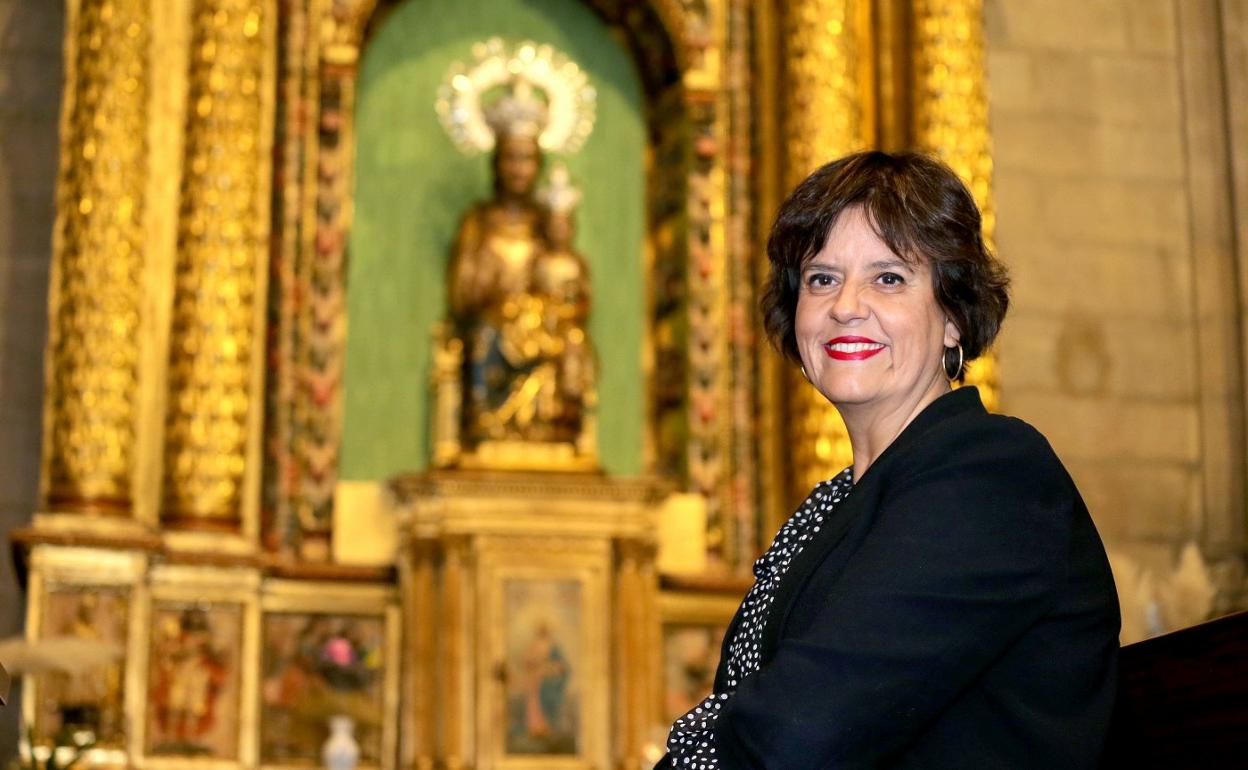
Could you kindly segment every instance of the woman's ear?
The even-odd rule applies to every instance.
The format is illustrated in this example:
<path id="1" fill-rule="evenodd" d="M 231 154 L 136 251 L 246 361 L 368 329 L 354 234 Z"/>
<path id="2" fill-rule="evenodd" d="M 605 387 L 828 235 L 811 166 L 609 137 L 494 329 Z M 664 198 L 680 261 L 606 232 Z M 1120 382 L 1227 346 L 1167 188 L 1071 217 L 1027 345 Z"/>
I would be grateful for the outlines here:
<path id="1" fill-rule="evenodd" d="M 956 347 L 960 342 L 960 332 L 953 320 L 946 316 L 944 327 L 944 347 L 949 348 Z"/>

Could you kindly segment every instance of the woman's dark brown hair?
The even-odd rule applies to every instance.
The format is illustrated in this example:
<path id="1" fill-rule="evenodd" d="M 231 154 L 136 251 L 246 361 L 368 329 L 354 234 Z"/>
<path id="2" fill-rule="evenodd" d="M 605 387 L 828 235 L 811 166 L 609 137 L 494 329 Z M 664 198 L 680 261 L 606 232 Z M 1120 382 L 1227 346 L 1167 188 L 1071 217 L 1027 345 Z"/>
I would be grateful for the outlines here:
<path id="1" fill-rule="evenodd" d="M 862 206 L 877 234 L 894 253 L 911 264 L 930 264 L 935 298 L 959 330 L 965 361 L 980 357 L 996 337 L 1008 307 L 1008 279 L 1005 268 L 988 250 L 982 238 L 981 215 L 969 190 L 948 166 L 924 154 L 871 151 L 849 155 L 819 168 L 797 186 L 781 206 L 767 242 L 767 252 L 771 267 L 761 300 L 765 331 L 774 346 L 794 363 L 801 363 L 793 330 L 803 265 L 823 247 L 840 213 L 853 206 Z"/>

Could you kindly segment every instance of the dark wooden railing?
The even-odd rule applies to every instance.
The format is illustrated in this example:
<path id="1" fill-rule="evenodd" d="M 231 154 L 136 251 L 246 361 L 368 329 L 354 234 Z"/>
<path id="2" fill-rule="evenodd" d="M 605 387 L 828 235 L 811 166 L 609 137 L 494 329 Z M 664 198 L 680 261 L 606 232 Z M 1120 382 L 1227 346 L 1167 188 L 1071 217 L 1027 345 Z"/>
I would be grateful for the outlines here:
<path id="1" fill-rule="evenodd" d="M 1231 615 L 1122 648 L 1120 658 L 1120 686 L 1109 746 L 1108 767 L 1138 770 L 1153 768 L 1214 770 L 1220 768 L 1248 768 L 1248 611 Z"/>

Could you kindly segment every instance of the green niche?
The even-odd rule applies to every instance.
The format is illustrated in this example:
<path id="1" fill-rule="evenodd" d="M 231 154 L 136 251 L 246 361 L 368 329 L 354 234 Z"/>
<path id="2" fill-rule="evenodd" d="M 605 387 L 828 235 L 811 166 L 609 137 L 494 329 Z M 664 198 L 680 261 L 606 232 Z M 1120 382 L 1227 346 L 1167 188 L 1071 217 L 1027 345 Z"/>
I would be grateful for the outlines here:
<path id="1" fill-rule="evenodd" d="M 347 480 L 381 480 L 399 472 L 426 468 L 429 456 L 430 332 L 445 311 L 444 272 L 460 216 L 474 201 L 490 197 L 489 156 L 468 157 L 457 151 L 440 126 L 434 106 L 439 85 L 452 62 L 470 60 L 472 44 L 498 35 L 512 44 L 525 40 L 550 44 L 584 68 L 598 93 L 597 118 L 593 133 L 579 153 L 562 158 L 585 196 L 577 217 L 577 246 L 591 266 L 594 299 L 590 330 L 599 358 L 599 452 L 605 471 L 621 476 L 641 473 L 644 414 L 642 343 L 646 323 L 643 268 L 645 123 L 643 89 L 628 52 L 596 13 L 574 0 L 411 0 L 388 15 L 363 52 L 357 95 L 354 221 L 350 236 L 347 295 L 348 333 L 340 478 Z"/>

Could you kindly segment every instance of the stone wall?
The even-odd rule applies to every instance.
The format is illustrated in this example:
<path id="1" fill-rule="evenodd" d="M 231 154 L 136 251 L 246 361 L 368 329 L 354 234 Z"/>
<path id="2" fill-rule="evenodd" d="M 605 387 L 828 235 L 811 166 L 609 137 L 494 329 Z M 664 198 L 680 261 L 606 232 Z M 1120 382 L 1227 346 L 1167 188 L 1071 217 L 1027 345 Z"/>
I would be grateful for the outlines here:
<path id="1" fill-rule="evenodd" d="M 58 146 L 57 142 L 62 73 L 63 3 L 55 0 L 0 0 L 0 545 L 0 638 L 21 633 L 24 604 L 13 573 L 7 542 L 8 531 L 27 523 L 37 503 L 44 349 L 47 324 L 46 311 Z M 0 766 L 6 766 L 17 741 L 17 707 L 0 708 Z"/>
<path id="2" fill-rule="evenodd" d="M 1211 566 L 1223 608 L 1241 600 L 1245 506 L 1244 407 L 1240 273 L 1228 156 L 1243 151 L 1248 133 L 1227 130 L 1225 45 L 1245 32 L 1240 0 L 985 0 L 992 127 L 995 145 L 999 251 L 1014 273 L 1014 304 L 1000 343 L 1004 409 L 1035 424 L 1050 440 L 1077 481 L 1111 550 L 1161 578 L 1170 573 L 1183 543 L 1195 541 Z"/>

